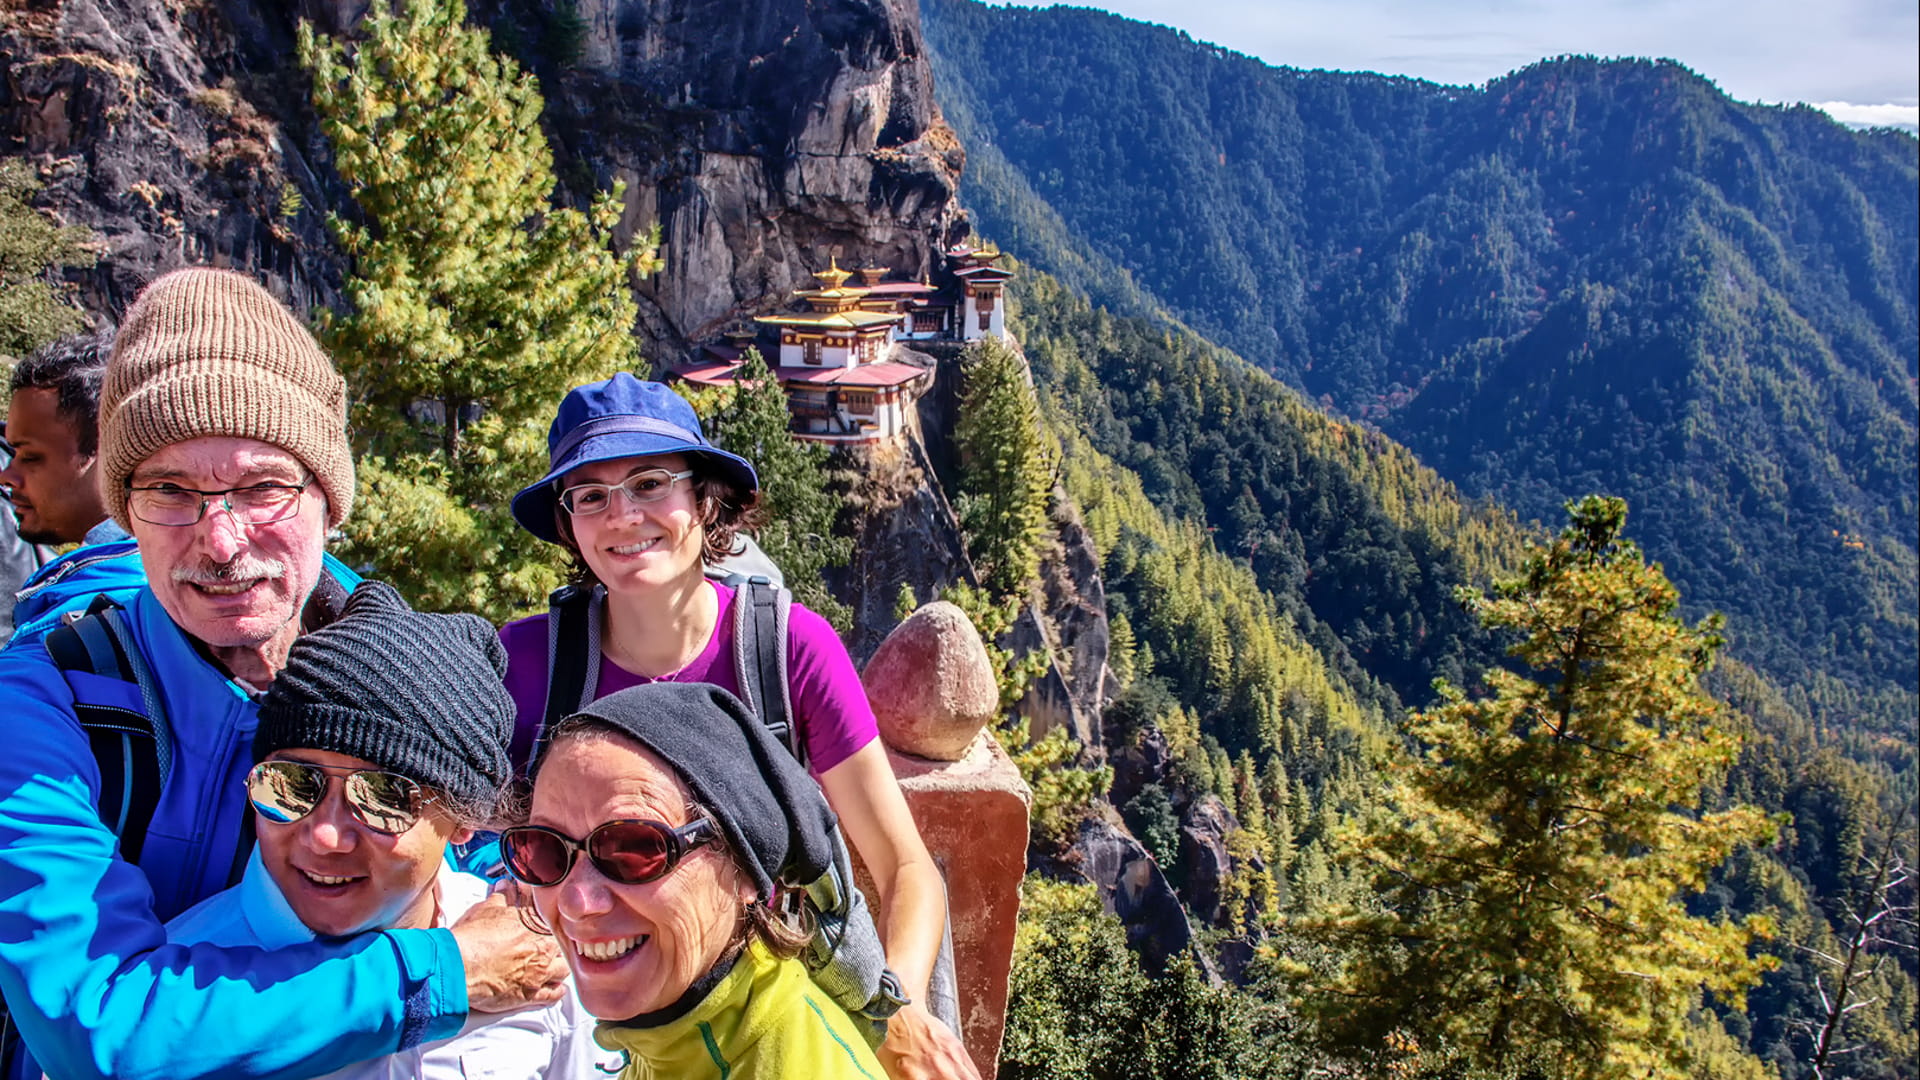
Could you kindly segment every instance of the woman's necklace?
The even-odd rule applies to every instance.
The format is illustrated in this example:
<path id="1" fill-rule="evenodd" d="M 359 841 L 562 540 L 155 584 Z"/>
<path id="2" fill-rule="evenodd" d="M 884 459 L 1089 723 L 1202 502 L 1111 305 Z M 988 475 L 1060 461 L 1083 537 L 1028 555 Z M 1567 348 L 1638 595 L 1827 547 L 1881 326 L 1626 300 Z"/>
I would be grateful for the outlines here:
<path id="1" fill-rule="evenodd" d="M 660 675 L 643 674 L 645 666 L 622 644 L 618 632 L 608 634 L 602 642 L 602 651 L 626 672 L 646 683 L 678 681 L 702 656 L 711 640 L 717 624 L 717 609 L 712 620 L 707 622 L 704 633 L 697 633 L 681 654 L 678 665 Z"/>

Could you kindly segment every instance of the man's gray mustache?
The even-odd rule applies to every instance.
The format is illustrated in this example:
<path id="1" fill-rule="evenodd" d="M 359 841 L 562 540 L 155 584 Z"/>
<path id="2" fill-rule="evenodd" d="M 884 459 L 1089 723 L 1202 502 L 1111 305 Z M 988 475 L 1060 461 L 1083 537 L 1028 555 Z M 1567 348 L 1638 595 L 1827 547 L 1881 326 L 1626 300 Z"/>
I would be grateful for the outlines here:
<path id="1" fill-rule="evenodd" d="M 204 585 L 227 585 L 258 579 L 279 579 L 286 575 L 286 564 L 279 560 L 242 556 L 224 563 L 217 563 L 205 558 L 200 565 L 175 567 L 171 572 L 171 579 L 177 583 Z"/>

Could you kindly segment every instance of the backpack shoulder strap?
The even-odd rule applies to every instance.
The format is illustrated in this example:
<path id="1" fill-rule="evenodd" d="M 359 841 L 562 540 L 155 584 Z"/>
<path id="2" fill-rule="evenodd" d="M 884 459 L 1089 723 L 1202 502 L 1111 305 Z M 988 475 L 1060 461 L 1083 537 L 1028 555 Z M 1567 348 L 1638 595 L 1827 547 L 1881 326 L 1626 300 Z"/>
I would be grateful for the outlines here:
<path id="1" fill-rule="evenodd" d="M 564 718 L 578 711 L 594 699 L 599 672 L 602 587 L 569 585 L 555 591 L 550 597 L 548 628 L 548 668 L 547 691 L 541 727 L 535 738 L 533 758 L 537 759 L 548 731 Z"/>
<path id="2" fill-rule="evenodd" d="M 740 584 L 736 589 L 733 616 L 735 675 L 742 699 L 803 766 L 808 765 L 807 748 L 793 719 L 787 662 L 791 592 L 756 574 Z"/>
<path id="3" fill-rule="evenodd" d="M 133 645 L 120 608 L 104 596 L 97 598 L 85 614 L 48 632 L 43 645 L 74 691 L 76 720 L 87 734 L 102 778 L 98 810 L 102 820 L 119 838 L 122 854 L 128 861 L 137 862 L 170 765 L 170 743 L 157 683 L 138 648 Z M 138 692 L 127 694 L 128 683 Z"/>

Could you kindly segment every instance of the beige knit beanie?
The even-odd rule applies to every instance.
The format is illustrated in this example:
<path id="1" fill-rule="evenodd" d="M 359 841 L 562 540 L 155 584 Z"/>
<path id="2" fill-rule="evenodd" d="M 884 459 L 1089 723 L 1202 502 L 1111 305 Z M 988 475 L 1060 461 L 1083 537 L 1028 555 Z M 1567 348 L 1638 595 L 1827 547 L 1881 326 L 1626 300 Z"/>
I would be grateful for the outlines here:
<path id="1" fill-rule="evenodd" d="M 109 512 L 122 527 L 132 529 L 127 509 L 127 482 L 140 462 L 167 445 L 203 436 L 245 437 L 276 445 L 295 455 L 314 473 L 328 500 L 330 529 L 347 517 L 355 491 L 354 467 L 346 435 L 346 384 L 308 331 L 264 288 L 242 273 L 190 267 L 161 276 L 143 290 L 125 314 L 104 378 L 99 409 L 101 481 Z"/>

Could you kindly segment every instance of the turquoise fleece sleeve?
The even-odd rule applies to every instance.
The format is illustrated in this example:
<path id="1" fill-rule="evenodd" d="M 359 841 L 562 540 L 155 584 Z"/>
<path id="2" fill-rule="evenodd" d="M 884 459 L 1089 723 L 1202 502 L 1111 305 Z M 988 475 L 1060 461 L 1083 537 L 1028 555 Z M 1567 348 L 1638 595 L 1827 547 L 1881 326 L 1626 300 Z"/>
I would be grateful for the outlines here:
<path id="1" fill-rule="evenodd" d="M 0 652 L 0 698 L 5 698 L 6 752 L 0 755 L 0 990 L 39 1068 L 61 1079 L 180 1080 L 195 1077 L 309 1077 L 419 1042 L 455 1035 L 465 1018 L 465 974 L 451 934 L 445 930 L 393 932 L 273 951 L 168 945 L 144 873 L 119 857 L 115 838 L 95 813 L 99 775 L 86 738 L 73 718 L 66 683 L 39 649 Z"/>

